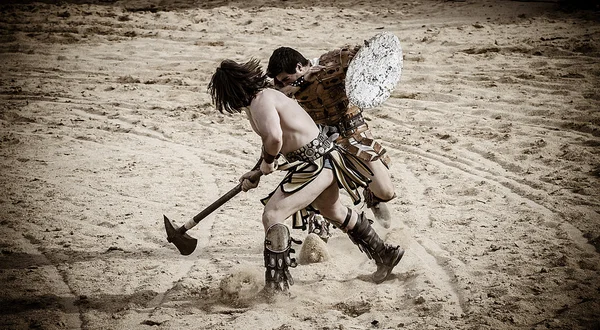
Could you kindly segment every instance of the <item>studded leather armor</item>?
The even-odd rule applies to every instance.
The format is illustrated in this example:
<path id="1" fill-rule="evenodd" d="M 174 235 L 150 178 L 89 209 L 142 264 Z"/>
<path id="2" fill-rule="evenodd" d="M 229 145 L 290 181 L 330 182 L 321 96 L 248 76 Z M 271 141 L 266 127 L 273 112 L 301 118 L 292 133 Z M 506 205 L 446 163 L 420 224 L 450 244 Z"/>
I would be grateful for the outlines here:
<path id="1" fill-rule="evenodd" d="M 315 82 L 304 84 L 293 96 L 313 119 L 318 124 L 336 127 L 340 135 L 336 142 L 349 151 L 365 161 L 372 161 L 380 159 L 387 165 L 390 163 L 389 156 L 385 154 L 385 150 L 372 136 L 362 114 L 362 110 L 350 104 L 346 95 L 345 84 L 346 73 L 350 62 L 362 46 L 347 46 L 331 51 L 320 56 L 318 64 L 326 68 L 317 74 Z"/>
<path id="2" fill-rule="evenodd" d="M 316 81 L 301 88 L 294 96 L 299 103 L 311 116 L 317 124 L 334 125 L 338 123 L 347 112 L 349 103 L 345 90 L 345 82 L 346 72 L 351 59 L 353 58 L 360 48 L 360 46 L 352 47 L 348 46 L 323 54 L 319 59 L 319 64 L 326 68 L 316 75 Z"/>

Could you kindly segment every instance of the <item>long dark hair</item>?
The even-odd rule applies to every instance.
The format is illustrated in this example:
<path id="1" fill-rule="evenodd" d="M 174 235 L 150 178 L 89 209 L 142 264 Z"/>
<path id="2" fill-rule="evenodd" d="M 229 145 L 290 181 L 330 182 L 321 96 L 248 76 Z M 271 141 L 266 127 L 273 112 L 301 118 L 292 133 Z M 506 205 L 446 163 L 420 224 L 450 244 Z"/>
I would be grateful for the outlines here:
<path id="1" fill-rule="evenodd" d="M 258 60 L 254 58 L 243 64 L 241 64 L 229 59 L 223 60 L 212 77 L 208 87 L 208 91 L 212 98 L 213 103 L 220 112 L 226 111 L 230 113 L 241 112 L 242 108 L 249 106 L 251 102 L 258 92 L 270 86 L 268 81 L 268 77 L 264 74 Z"/>
<path id="2" fill-rule="evenodd" d="M 270 78 L 274 78 L 278 75 L 283 72 L 290 74 L 296 73 L 296 67 L 299 62 L 302 66 L 306 66 L 309 62 L 301 53 L 294 49 L 289 47 L 280 47 L 275 49 L 270 57 L 269 62 L 267 68 L 267 74 Z"/>

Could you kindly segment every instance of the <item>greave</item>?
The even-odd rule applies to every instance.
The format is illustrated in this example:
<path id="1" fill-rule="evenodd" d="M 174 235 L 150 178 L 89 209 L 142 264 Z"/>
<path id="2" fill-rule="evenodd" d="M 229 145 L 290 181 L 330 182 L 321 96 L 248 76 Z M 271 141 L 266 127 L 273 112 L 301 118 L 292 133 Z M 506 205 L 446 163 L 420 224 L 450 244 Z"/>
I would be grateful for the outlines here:
<path id="1" fill-rule="evenodd" d="M 287 291 L 290 285 L 293 285 L 293 279 L 288 269 L 290 267 L 296 267 L 297 265 L 295 258 L 291 258 L 290 254 L 296 251 L 290 247 L 292 240 L 287 226 L 277 223 L 268 228 L 265 236 L 264 251 L 264 257 L 266 270 L 265 273 L 265 288 L 270 291 Z"/>
<path id="2" fill-rule="evenodd" d="M 377 266 L 377 270 L 373 275 L 373 280 L 377 283 L 381 283 L 390 274 L 392 270 L 398 263 L 405 252 L 398 246 L 394 246 L 384 243 L 372 227 L 370 221 L 364 217 L 364 213 L 361 213 L 358 218 L 356 223 L 353 229 L 348 231 L 349 238 L 359 247 L 359 249 L 363 252 L 371 259 L 374 260 Z"/>
<path id="3" fill-rule="evenodd" d="M 331 237 L 329 221 L 324 219 L 321 215 L 313 213 L 308 220 L 308 233 L 313 233 L 320 237 L 323 241 L 327 243 L 328 239 Z"/>
<path id="4" fill-rule="evenodd" d="M 375 260 L 376 263 L 383 263 L 381 255 L 385 250 L 385 245 L 381 239 L 372 227 L 370 222 L 362 212 L 358 217 L 357 221 L 353 229 L 349 230 L 348 234 L 350 238 L 359 248 L 363 252 L 371 259 Z"/>

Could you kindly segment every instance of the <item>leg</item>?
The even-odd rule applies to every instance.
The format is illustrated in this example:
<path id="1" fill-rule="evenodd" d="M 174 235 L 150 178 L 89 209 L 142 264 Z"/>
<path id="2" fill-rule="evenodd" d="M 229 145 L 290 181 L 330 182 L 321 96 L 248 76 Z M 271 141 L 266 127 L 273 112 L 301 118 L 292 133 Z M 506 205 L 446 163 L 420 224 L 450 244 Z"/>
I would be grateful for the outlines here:
<path id="1" fill-rule="evenodd" d="M 373 173 L 373 176 L 370 177 L 372 181 L 363 193 L 367 207 L 371 209 L 376 218 L 385 228 L 389 228 L 391 219 L 391 215 L 385 204 L 385 202 L 389 201 L 395 197 L 394 188 L 389 171 L 385 164 L 380 160 L 369 162 L 366 163 Z"/>
<path id="2" fill-rule="evenodd" d="M 319 196 L 334 183 L 334 177 L 333 172 L 329 169 L 324 169 L 313 181 L 302 189 L 292 194 L 285 193 L 279 189 L 273 194 L 265 206 L 262 217 L 263 224 L 265 231 L 274 224 L 282 222 L 298 210 L 304 208 L 315 201 L 315 196 Z"/>
<path id="3" fill-rule="evenodd" d="M 334 186 L 333 181 L 333 174 L 331 170 L 323 170 L 313 181 L 302 189 L 292 194 L 285 193 L 278 189 L 271 197 L 265 206 L 262 218 L 265 231 L 264 256 L 266 270 L 265 273 L 265 292 L 268 294 L 279 292 L 287 291 L 290 285 L 293 285 L 293 279 L 287 268 L 296 266 L 295 259 L 291 258 L 290 254 L 295 252 L 291 247 L 291 238 L 288 227 L 281 223 L 298 210 L 307 206 L 314 200 L 314 196 L 318 196 L 329 186 Z"/>
<path id="4" fill-rule="evenodd" d="M 352 228 L 356 222 L 359 214 L 355 212 L 350 213 L 350 217 L 345 226 L 344 224 L 348 215 L 348 208 L 343 205 L 339 200 L 339 186 L 332 184 L 319 195 L 312 204 L 323 216 L 337 227 L 343 230 L 345 228 Z"/>
<path id="5" fill-rule="evenodd" d="M 393 182 L 392 184 L 391 176 L 388 169 L 381 160 L 378 160 L 370 162 L 366 162 L 367 166 L 370 168 L 374 175 L 370 177 L 372 181 L 369 185 L 369 189 L 379 202 L 387 202 L 395 197 L 395 192 Z"/>
<path id="6" fill-rule="evenodd" d="M 373 279 L 375 283 L 380 283 L 384 281 L 403 256 L 404 250 L 398 246 L 394 246 L 384 243 L 372 227 L 370 220 L 366 219 L 364 213 L 360 214 L 342 205 L 339 200 L 339 190 L 336 185 L 332 185 L 323 192 L 313 203 L 327 219 L 330 219 L 339 228 L 347 232 L 351 240 L 358 246 L 361 251 L 366 253 L 369 258 L 375 260 L 377 266 L 377 270 L 373 275 Z"/>

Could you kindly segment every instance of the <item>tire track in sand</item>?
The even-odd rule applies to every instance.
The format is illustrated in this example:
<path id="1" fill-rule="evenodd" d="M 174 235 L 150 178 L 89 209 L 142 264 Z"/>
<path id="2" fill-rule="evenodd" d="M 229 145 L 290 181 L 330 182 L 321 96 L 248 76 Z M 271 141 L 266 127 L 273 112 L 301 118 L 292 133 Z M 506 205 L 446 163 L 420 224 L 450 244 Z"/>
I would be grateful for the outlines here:
<path id="1" fill-rule="evenodd" d="M 417 285 L 417 289 L 423 289 L 419 286 L 427 286 L 426 291 L 440 290 L 435 296 L 434 300 L 440 300 L 445 302 L 443 308 L 448 309 L 450 313 L 458 317 L 464 314 L 466 309 L 463 295 L 460 288 L 456 284 L 456 276 L 452 269 L 454 267 L 461 267 L 465 265 L 459 260 L 450 256 L 448 252 L 444 250 L 433 241 L 425 237 L 419 237 L 415 239 L 415 233 L 403 226 L 399 228 L 392 228 L 387 236 L 386 241 L 400 242 L 402 247 L 406 250 L 403 267 L 411 266 L 417 269 L 422 268 L 422 275 L 427 279 Z M 418 223 L 429 223 L 431 215 L 428 206 L 423 204 L 425 194 L 425 188 L 418 178 L 403 164 L 396 164 L 392 169 L 402 178 L 403 202 L 410 205 L 420 205 L 420 207 L 411 207 L 406 215 Z"/>
<path id="2" fill-rule="evenodd" d="M 55 320 L 55 316 L 50 318 L 56 325 L 70 329 L 81 329 L 84 324 L 82 312 L 77 303 L 79 296 L 75 292 L 67 279 L 66 270 L 62 270 L 38 248 L 32 238 L 4 226 L 5 239 L 11 241 L 11 246 L 18 251 L 12 251 L 13 256 L 4 260 L 0 259 L 0 269 L 4 270 L 0 274 L 21 273 L 19 277 L 28 278 L 28 292 L 40 294 L 38 300 L 44 300 L 47 313 L 52 313 L 53 302 L 57 303 L 63 312 L 59 320 Z M 12 308 L 18 313 L 24 310 L 36 309 L 35 304 L 22 299 L 15 299 L 10 305 L 9 312 Z M 7 280 L 3 285 L 7 285 L 3 290 L 3 300 L 10 301 L 8 292 L 15 289 L 19 290 L 18 286 L 8 285 L 11 281 Z M 46 290 L 39 290 L 40 286 Z M 31 322 L 30 328 L 35 325 Z M 39 283 L 41 279 L 44 283 Z"/>
<path id="3" fill-rule="evenodd" d="M 545 217 L 554 219 L 559 221 L 563 229 L 577 245 L 582 250 L 591 253 L 595 251 L 593 246 L 587 241 L 580 230 L 557 215 L 555 210 L 535 200 L 544 200 L 538 197 L 547 193 L 529 185 L 521 180 L 505 175 L 501 175 L 501 173 L 508 173 L 500 164 L 483 158 L 477 160 L 479 165 L 474 164 L 470 157 L 463 157 L 452 160 L 442 155 L 435 154 L 434 152 L 425 152 L 415 147 L 397 144 L 391 149 L 412 154 L 421 157 L 444 167 L 459 171 L 467 174 L 473 176 L 475 180 L 479 180 L 483 179 L 507 190 L 507 193 L 520 200 L 534 210 L 538 211 Z M 462 154 L 469 153 L 465 150 L 461 150 Z"/>

